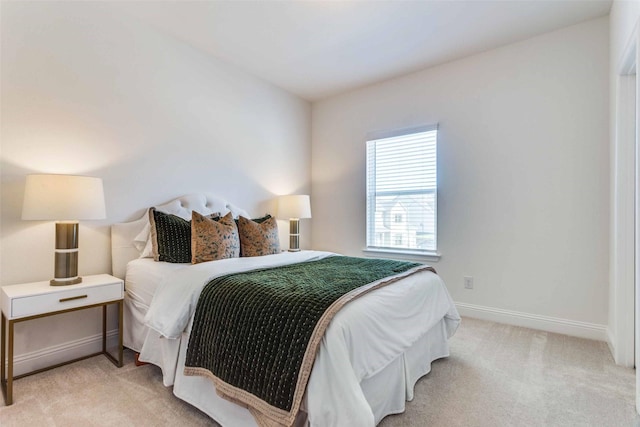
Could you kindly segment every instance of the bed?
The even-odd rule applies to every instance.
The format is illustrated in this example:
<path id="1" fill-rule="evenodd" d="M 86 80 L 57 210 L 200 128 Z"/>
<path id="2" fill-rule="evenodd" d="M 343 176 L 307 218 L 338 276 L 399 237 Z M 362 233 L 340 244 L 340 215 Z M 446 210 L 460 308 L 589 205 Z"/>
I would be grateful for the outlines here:
<path id="1" fill-rule="evenodd" d="M 374 426 L 386 415 L 403 412 L 406 401 L 412 400 L 415 382 L 431 370 L 431 362 L 449 355 L 448 339 L 453 335 L 460 322 L 460 318 L 442 280 L 431 271 L 419 271 L 390 285 L 372 291 L 348 303 L 331 320 L 319 345 L 300 407 L 294 425 L 329 426 L 333 425 Z M 196 264 L 159 262 L 140 256 L 148 251 L 149 222 L 146 213 L 137 221 L 112 225 L 112 255 L 114 275 L 125 279 L 124 345 L 139 353 L 139 360 L 157 365 L 162 370 L 164 386 L 173 386 L 173 394 L 207 414 L 223 426 L 255 426 L 257 421 L 248 409 L 219 396 L 213 382 L 206 377 L 185 375 L 185 362 L 195 308 L 201 289 L 211 278 L 230 273 L 321 260 L 336 254 L 318 251 L 284 252 L 265 256 L 233 258 Z M 248 213 L 220 198 L 204 194 L 192 194 L 155 207 L 159 211 L 190 220 L 192 210 L 204 215 L 213 213 L 249 217 Z"/>

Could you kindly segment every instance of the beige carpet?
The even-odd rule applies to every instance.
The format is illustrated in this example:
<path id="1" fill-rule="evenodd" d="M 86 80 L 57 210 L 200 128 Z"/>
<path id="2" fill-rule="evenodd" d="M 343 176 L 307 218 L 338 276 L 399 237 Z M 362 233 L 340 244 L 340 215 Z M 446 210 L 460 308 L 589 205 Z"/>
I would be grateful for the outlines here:
<path id="1" fill-rule="evenodd" d="M 451 357 L 434 363 L 432 372 L 417 383 L 414 400 L 408 403 L 405 413 L 385 418 L 380 425 L 385 427 L 402 426 L 640 426 L 634 407 L 634 370 L 615 366 L 605 343 L 580 339 L 466 318 L 451 342 Z M 173 396 L 170 389 L 162 385 L 159 369 L 153 366 L 135 367 L 132 352 L 125 351 L 125 367 L 118 369 L 101 356 L 18 380 L 14 384 L 14 404 L 9 407 L 0 406 L 0 423 L 1 427 L 18 426 L 186 426 L 217 425 L 206 416 Z"/>

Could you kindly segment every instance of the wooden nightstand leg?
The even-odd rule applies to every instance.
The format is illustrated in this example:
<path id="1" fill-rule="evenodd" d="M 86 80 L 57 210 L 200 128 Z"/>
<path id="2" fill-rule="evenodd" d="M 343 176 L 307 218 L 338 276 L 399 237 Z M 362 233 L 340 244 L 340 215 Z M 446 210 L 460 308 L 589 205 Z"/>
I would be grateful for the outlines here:
<path id="1" fill-rule="evenodd" d="M 0 370 L 0 384 L 5 401 L 6 403 L 6 382 L 5 378 L 6 358 L 6 342 L 7 338 L 6 333 L 6 320 L 3 312 L 1 315 L 1 320 L 0 341 L 1 339 L 0 348 L 1 367 Z"/>
<path id="2" fill-rule="evenodd" d="M 102 352 L 105 353 L 107 352 L 107 305 L 103 305 L 102 327 L 103 331 L 102 336 Z"/>
<path id="3" fill-rule="evenodd" d="M 1 368 L 0 371 L 0 383 L 5 400 L 5 404 L 8 406 L 13 403 L 12 395 L 13 377 L 13 340 L 14 336 L 13 331 L 13 321 L 9 319 L 8 348 L 8 362 L 6 359 L 7 354 L 6 351 L 6 342 L 7 338 L 6 333 L 6 319 L 4 313 L 2 313 L 0 325 L 1 329 L 0 338 L 2 341 L 0 345 Z M 7 375 L 5 378 L 5 366 Z"/>
<path id="4" fill-rule="evenodd" d="M 0 373 L 0 380 L 4 381 L 6 377 L 5 378 L 6 350 L 6 319 L 3 312 L 1 313 L 0 340 L 1 338 L 0 349 L 1 366 Z"/>
<path id="5" fill-rule="evenodd" d="M 117 356 L 107 351 L 106 344 L 106 340 L 107 332 L 106 328 L 107 320 L 107 304 L 104 305 L 103 306 L 103 353 L 112 363 L 118 367 L 122 367 L 124 362 L 123 355 L 123 300 L 119 300 L 121 301 L 117 301 L 118 309 L 118 343 Z M 115 302 L 107 303 L 112 304 L 117 303 Z"/>
<path id="6" fill-rule="evenodd" d="M 8 349 L 7 376 L 7 383 L 6 400 L 5 402 L 7 406 L 11 405 L 13 402 L 12 394 L 13 388 L 13 372 L 14 340 L 14 320 L 9 320 Z"/>
<path id="7" fill-rule="evenodd" d="M 118 323 L 119 335 L 119 345 L 118 343 L 119 349 L 118 347 L 119 355 L 119 367 L 123 367 L 123 300 L 119 300 L 121 301 L 118 303 L 119 317 Z"/>

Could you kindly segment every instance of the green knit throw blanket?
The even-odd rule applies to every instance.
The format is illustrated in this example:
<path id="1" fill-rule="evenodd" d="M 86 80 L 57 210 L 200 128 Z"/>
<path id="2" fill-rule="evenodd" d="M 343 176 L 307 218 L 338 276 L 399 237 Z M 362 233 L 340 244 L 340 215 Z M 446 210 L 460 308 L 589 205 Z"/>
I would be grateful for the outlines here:
<path id="1" fill-rule="evenodd" d="M 321 260 L 228 275 L 213 279 L 204 287 L 197 306 L 186 358 L 186 367 L 204 368 L 223 381 L 248 392 L 271 405 L 286 411 L 291 410 L 300 369 L 309 341 L 317 322 L 334 301 L 353 290 L 378 280 L 404 272 L 422 264 L 390 260 L 332 256 Z"/>

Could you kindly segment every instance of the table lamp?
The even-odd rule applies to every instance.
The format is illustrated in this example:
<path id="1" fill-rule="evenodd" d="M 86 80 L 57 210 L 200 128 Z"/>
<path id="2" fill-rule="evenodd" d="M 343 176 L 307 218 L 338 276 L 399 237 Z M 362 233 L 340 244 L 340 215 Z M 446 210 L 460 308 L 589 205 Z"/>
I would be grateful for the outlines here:
<path id="1" fill-rule="evenodd" d="M 299 225 L 299 219 L 304 218 L 311 218 L 310 197 L 307 195 L 287 195 L 278 197 L 278 217 L 284 219 L 289 219 L 290 223 L 290 234 L 289 251 L 294 252 L 300 251 L 299 240 L 300 236 Z"/>
<path id="2" fill-rule="evenodd" d="M 54 277 L 49 284 L 53 286 L 71 285 L 83 282 L 78 273 L 78 247 L 79 227 L 78 220 L 94 220 L 106 218 L 103 184 L 100 178 L 80 176 L 37 174 L 27 176 L 22 214 L 22 220 L 56 220 L 55 245 L 55 264 Z"/>

